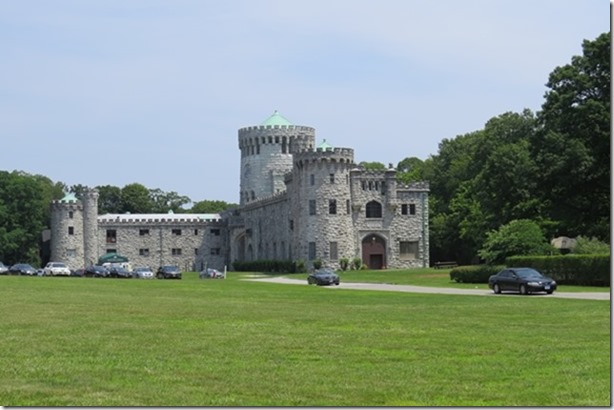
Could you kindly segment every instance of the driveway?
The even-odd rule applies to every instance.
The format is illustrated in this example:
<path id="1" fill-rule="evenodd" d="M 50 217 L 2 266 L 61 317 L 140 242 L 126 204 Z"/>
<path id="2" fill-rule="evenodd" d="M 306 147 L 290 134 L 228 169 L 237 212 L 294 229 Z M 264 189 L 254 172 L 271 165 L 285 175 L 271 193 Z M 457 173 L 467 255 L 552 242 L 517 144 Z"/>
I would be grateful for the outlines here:
<path id="1" fill-rule="evenodd" d="M 328 286 L 322 287 L 328 289 L 352 289 L 365 290 L 388 291 L 416 293 L 443 294 L 486 296 L 495 296 L 495 294 L 490 290 L 443 288 L 406 285 L 400 285 L 369 283 L 355 283 L 343 282 L 336 286 Z M 610 300 L 610 292 L 555 292 L 550 295 L 540 293 L 531 295 L 533 297 L 599 300 Z M 246 279 L 252 281 L 299 285 L 309 286 L 305 280 L 293 279 L 281 277 L 259 277 L 261 278 Z M 515 296 L 514 293 L 504 294 L 496 296 Z"/>

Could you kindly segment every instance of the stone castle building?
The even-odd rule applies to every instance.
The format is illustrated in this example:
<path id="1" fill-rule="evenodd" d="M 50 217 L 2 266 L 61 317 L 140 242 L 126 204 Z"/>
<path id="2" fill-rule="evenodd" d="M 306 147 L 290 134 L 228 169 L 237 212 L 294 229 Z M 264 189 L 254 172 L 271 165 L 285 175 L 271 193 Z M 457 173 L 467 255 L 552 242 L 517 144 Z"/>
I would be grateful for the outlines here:
<path id="1" fill-rule="evenodd" d="M 396 170 L 391 167 L 384 171 L 368 171 L 354 164 L 354 149 L 333 147 L 325 141 L 316 146 L 315 129 L 307 126 L 294 125 L 276 111 L 260 125 L 241 128 L 238 132 L 238 141 L 241 154 L 240 208 L 220 214 L 116 214 L 98 215 L 98 193 L 91 189 L 80 201 L 71 194 L 52 204 L 51 243 L 51 260 L 66 262 L 71 268 L 83 267 L 97 261 L 105 253 L 118 253 L 129 258 L 132 266 L 145 265 L 154 268 L 166 264 L 174 264 L 185 270 L 200 270 L 206 266 L 222 269 L 236 261 L 275 260 L 304 260 L 309 267 L 318 259 L 327 267 L 338 268 L 341 258 L 353 259 L 358 256 L 370 269 L 422 267 L 429 266 L 428 209 L 428 184 L 424 182 L 403 185 L 396 182 Z"/>

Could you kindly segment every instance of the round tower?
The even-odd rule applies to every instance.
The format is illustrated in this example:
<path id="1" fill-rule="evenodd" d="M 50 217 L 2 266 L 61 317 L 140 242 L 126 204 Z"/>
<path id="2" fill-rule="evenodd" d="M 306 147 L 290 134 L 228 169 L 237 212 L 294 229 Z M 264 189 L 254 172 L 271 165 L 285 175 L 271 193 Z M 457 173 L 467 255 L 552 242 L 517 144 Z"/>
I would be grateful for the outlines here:
<path id="1" fill-rule="evenodd" d="M 240 205 L 242 206 L 254 200 L 269 196 L 281 191 L 285 190 L 284 175 L 292 170 L 292 153 L 310 148 L 315 145 L 315 129 L 311 127 L 294 125 L 276 111 L 259 125 L 241 128 L 238 132 L 238 140 L 241 153 L 240 200 Z"/>
<path id="2" fill-rule="evenodd" d="M 290 200 L 291 216 L 294 222 L 293 239 L 294 248 L 299 252 L 296 258 L 308 261 L 321 260 L 324 266 L 338 269 L 340 258 L 352 259 L 355 251 L 351 205 L 350 171 L 354 166 L 354 151 L 349 148 L 334 148 L 325 141 L 315 149 L 309 149 L 294 153 L 293 164 L 293 183 L 291 187 Z"/>
<path id="3" fill-rule="evenodd" d="M 97 219 L 98 215 L 98 200 L 99 194 L 96 189 L 90 189 L 85 192 L 82 200 L 83 208 L 83 239 L 84 255 L 83 266 L 88 266 L 95 263 L 99 257 L 98 250 L 98 223 Z"/>
<path id="4" fill-rule="evenodd" d="M 57 261 L 66 263 L 72 269 L 76 269 L 82 267 L 84 254 L 83 243 L 83 204 L 76 198 L 74 194 L 70 193 L 60 200 L 53 201 L 51 205 L 51 261 Z"/>

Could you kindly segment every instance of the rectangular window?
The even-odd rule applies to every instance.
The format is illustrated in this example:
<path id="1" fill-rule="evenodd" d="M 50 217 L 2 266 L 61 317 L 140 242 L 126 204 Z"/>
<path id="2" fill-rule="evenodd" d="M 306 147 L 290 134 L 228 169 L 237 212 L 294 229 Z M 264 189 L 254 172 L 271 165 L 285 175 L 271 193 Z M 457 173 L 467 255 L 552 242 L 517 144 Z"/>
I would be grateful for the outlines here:
<path id="1" fill-rule="evenodd" d="M 197 236 L 198 234 L 198 229 L 194 229 L 194 235 Z"/>
<path id="2" fill-rule="evenodd" d="M 337 213 L 336 200 L 337 199 L 329 199 L 329 214 L 335 214 Z"/>
<path id="3" fill-rule="evenodd" d="M 408 204 L 401 204 L 401 214 L 403 215 L 407 215 L 408 213 Z"/>
<path id="4" fill-rule="evenodd" d="M 180 236 L 182 234 L 182 230 L 180 229 L 172 229 L 172 234 L 178 236 Z"/>
<path id="5" fill-rule="evenodd" d="M 183 253 L 182 252 L 181 248 L 172 248 L 171 252 L 173 256 L 179 256 Z"/>
<path id="6" fill-rule="evenodd" d="M 199 250 L 200 249 L 196 248 L 194 249 L 194 253 L 196 256 L 199 255 Z"/>
<path id="7" fill-rule="evenodd" d="M 140 229 L 139 232 L 139 236 L 148 236 L 150 234 L 149 229 Z"/>
<path id="8" fill-rule="evenodd" d="M 316 215 L 316 201 L 314 200 L 309 200 L 309 215 Z"/>
<path id="9" fill-rule="evenodd" d="M 308 259 L 311 260 L 315 260 L 316 258 L 316 243 L 314 242 L 309 242 L 308 245 Z"/>
<path id="10" fill-rule="evenodd" d="M 348 200 L 350 199 L 346 200 L 346 214 L 350 214 L 350 200 Z"/>
<path id="11" fill-rule="evenodd" d="M 291 231 L 294 230 L 294 222 L 293 220 L 289 220 L 289 226 Z"/>
<path id="12" fill-rule="evenodd" d="M 117 240 L 116 235 L 116 230 L 107 230 L 106 233 L 106 243 L 116 243 Z"/>
<path id="13" fill-rule="evenodd" d="M 311 186 L 315 185 L 315 176 L 314 174 L 310 174 L 310 185 L 313 185 Z"/>
<path id="14" fill-rule="evenodd" d="M 410 204 L 409 207 L 409 214 L 411 215 L 415 215 L 416 213 L 416 205 L 414 204 Z"/>
<path id="15" fill-rule="evenodd" d="M 338 243 L 336 242 L 330 242 L 329 244 L 329 248 L 330 260 L 334 261 L 338 260 Z"/>
<path id="16" fill-rule="evenodd" d="M 68 227 L 68 234 L 70 235 L 74 235 L 74 227 Z"/>
<path id="17" fill-rule="evenodd" d="M 221 251 L 221 249 L 219 248 L 211 248 L 211 255 L 220 255 Z"/>
<path id="18" fill-rule="evenodd" d="M 68 214 L 69 218 L 72 219 L 73 219 L 74 215 L 73 211 L 69 211 Z"/>
<path id="19" fill-rule="evenodd" d="M 331 184 L 334 184 L 335 182 L 335 175 L 333 174 L 329 174 L 329 179 Z"/>
<path id="20" fill-rule="evenodd" d="M 117 250 L 115 249 L 108 249 L 107 248 L 106 253 L 117 253 Z"/>
<path id="21" fill-rule="evenodd" d="M 140 249 L 139 250 L 139 255 L 142 256 L 149 256 L 150 253 L 148 248 L 142 248 Z"/>
<path id="22" fill-rule="evenodd" d="M 216 236 L 220 236 L 220 229 L 211 229 L 210 232 L 210 234 Z"/>
<path id="23" fill-rule="evenodd" d="M 69 257 L 76 257 L 76 249 L 66 249 L 66 256 Z"/>
<path id="24" fill-rule="evenodd" d="M 400 247 L 400 258 L 406 260 L 412 260 L 418 258 L 418 241 L 402 241 L 399 243 Z"/>

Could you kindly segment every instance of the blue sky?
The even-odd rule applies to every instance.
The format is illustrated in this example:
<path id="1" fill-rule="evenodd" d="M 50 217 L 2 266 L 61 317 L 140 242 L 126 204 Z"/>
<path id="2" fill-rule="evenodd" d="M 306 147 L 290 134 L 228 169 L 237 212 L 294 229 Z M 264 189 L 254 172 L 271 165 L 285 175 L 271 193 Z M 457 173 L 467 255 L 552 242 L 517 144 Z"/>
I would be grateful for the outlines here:
<path id="1" fill-rule="evenodd" d="M 508 111 L 540 110 L 548 76 L 555 67 L 570 63 L 572 55 L 580 55 L 582 40 L 592 40 L 610 28 L 610 2 L 603 0 L 369 0 L 0 0 L 0 169 L 41 175 L 69 184 L 122 186 L 135 182 L 188 196 L 194 201 L 209 199 L 238 203 L 240 155 L 236 133 L 241 127 L 259 124 L 277 110 L 294 124 L 315 127 L 318 144 L 324 138 L 334 146 L 354 148 L 356 162 L 371 161 L 396 164 L 406 157 L 426 158 L 437 154 L 439 141 L 481 129 L 489 119 Z"/>

